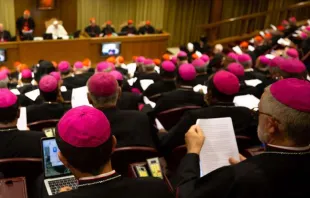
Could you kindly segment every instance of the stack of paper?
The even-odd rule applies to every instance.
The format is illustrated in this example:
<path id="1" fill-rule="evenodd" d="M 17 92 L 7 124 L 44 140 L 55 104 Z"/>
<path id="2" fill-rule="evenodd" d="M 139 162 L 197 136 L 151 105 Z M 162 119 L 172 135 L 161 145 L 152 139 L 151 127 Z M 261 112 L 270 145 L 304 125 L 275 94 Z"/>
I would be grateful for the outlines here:
<path id="1" fill-rule="evenodd" d="M 154 83 L 154 81 L 149 79 L 143 79 L 145 80 L 140 80 L 140 84 L 143 90 L 146 90 L 150 85 Z"/>
<path id="2" fill-rule="evenodd" d="M 239 153 L 238 149 L 235 135 L 231 118 L 227 117 L 227 118 L 203 119 L 198 119 L 196 124 L 200 126 L 206 138 L 200 154 L 200 158 L 201 176 L 203 176 L 219 168 L 224 166 L 229 165 L 229 158 L 232 157 L 239 160 Z"/>
<path id="3" fill-rule="evenodd" d="M 20 115 L 17 122 L 17 128 L 20 130 L 28 130 L 27 123 L 27 118 L 26 107 L 20 107 Z"/>
<path id="4" fill-rule="evenodd" d="M 91 106 L 88 100 L 87 96 L 88 90 L 86 86 L 83 87 L 77 88 L 76 88 L 72 90 L 72 96 L 71 100 L 72 108 L 74 108 L 79 106 L 88 105 L 86 106 Z"/>
<path id="5" fill-rule="evenodd" d="M 246 107 L 250 109 L 252 109 L 258 107 L 259 101 L 261 101 L 254 96 L 252 95 L 247 94 L 249 95 L 245 95 L 239 96 L 234 97 L 234 101 L 233 101 L 235 104 L 235 106 L 239 106 Z"/>
<path id="6" fill-rule="evenodd" d="M 39 89 L 35 89 L 35 90 L 25 93 L 25 97 L 26 96 L 32 100 L 33 101 L 37 100 L 36 99 L 40 94 L 40 93 Z"/>
<path id="7" fill-rule="evenodd" d="M 245 80 L 245 83 L 246 85 L 255 87 L 259 84 L 263 82 L 262 81 L 258 79 L 253 79 L 251 80 Z"/>

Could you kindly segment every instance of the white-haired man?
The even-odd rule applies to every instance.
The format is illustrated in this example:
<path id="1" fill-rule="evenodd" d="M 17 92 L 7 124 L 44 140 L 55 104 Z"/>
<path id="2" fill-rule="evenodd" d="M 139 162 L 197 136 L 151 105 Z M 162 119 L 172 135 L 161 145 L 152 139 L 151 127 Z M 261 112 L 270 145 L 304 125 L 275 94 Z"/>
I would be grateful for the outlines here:
<path id="1" fill-rule="evenodd" d="M 4 26 L 1 22 L 0 25 L 0 42 L 6 42 L 11 40 L 11 36 L 10 32 L 4 29 Z"/>
<path id="2" fill-rule="evenodd" d="M 46 31 L 47 34 L 52 34 L 54 39 L 61 38 L 62 38 L 68 35 L 68 33 L 67 32 L 63 26 L 64 25 L 58 24 L 60 23 L 56 20 L 52 23 L 54 24 L 49 25 Z"/>
<path id="3" fill-rule="evenodd" d="M 272 198 L 276 197 L 287 198 L 300 198 L 309 197 L 310 191 L 309 185 L 310 169 L 310 121 L 310 82 L 293 78 L 278 81 L 267 88 L 262 96 L 259 106 L 259 116 L 258 137 L 266 146 L 266 152 L 248 159 L 240 158 L 241 163 L 233 159 L 229 159 L 230 163 L 235 165 L 220 168 L 210 173 L 199 179 L 200 175 L 199 164 L 199 154 L 204 141 L 204 137 L 201 129 L 197 126 L 193 126 L 186 135 L 185 140 L 188 149 L 188 153 L 181 162 L 179 169 L 179 188 L 178 190 L 180 197 L 209 197 L 226 198 L 230 197 L 247 198 Z"/>
<path id="4" fill-rule="evenodd" d="M 221 54 L 223 50 L 223 45 L 219 44 L 217 44 L 214 46 L 213 53 L 216 54 Z"/>
<path id="5" fill-rule="evenodd" d="M 7 88 L 8 87 L 9 79 L 6 73 L 4 72 L 0 72 L 0 88 Z"/>

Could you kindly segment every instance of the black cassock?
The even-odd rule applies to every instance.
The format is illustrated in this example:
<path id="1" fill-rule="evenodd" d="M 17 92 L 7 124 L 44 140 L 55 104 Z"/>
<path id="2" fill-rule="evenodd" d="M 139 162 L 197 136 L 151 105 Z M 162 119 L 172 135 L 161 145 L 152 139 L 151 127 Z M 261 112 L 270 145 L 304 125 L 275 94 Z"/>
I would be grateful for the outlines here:
<path id="1" fill-rule="evenodd" d="M 23 34 L 22 32 L 24 28 L 30 30 L 34 30 L 35 28 L 35 23 L 33 19 L 34 18 L 28 17 L 30 18 L 26 19 L 23 17 L 19 17 L 16 22 L 16 26 L 20 36 L 24 35 Z"/>
<path id="2" fill-rule="evenodd" d="M 105 35 L 111 35 L 109 34 L 115 33 L 115 29 L 111 26 L 108 26 L 108 25 L 102 29 L 102 33 Z"/>
<path id="3" fill-rule="evenodd" d="M 177 192 L 180 198 L 216 197 L 217 198 L 308 198 L 310 194 L 309 182 L 310 174 L 310 154 L 309 149 L 304 151 L 295 151 L 287 150 L 271 147 L 267 147 L 266 152 L 250 158 L 238 164 L 231 166 L 226 166 L 218 169 L 200 178 L 199 157 L 197 154 L 187 154 L 183 159 L 179 167 L 178 172 L 179 183 Z"/>
<path id="4" fill-rule="evenodd" d="M 175 90 L 176 89 L 176 85 L 174 80 L 161 80 L 152 84 L 144 91 L 143 95 L 148 97 L 149 99 L 152 96 Z"/>
<path id="5" fill-rule="evenodd" d="M 90 26 L 92 25 L 88 26 L 85 28 L 85 32 L 87 32 L 89 36 L 94 37 L 95 37 L 99 36 L 100 32 L 100 27 L 96 25 L 94 26 Z"/>
<path id="6" fill-rule="evenodd" d="M 136 28 L 136 27 L 133 26 L 133 27 L 126 26 L 122 28 L 121 31 L 122 33 L 131 34 L 138 34 L 138 32 Z"/>
<path id="7" fill-rule="evenodd" d="M 143 26 L 139 28 L 139 34 L 155 34 L 155 30 L 153 26 Z"/>

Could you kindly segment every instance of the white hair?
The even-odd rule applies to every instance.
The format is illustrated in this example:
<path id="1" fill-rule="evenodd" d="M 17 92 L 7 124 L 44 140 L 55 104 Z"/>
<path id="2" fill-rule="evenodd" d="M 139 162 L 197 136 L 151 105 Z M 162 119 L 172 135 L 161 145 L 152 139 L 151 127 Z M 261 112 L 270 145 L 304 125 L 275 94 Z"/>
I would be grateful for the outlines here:
<path id="1" fill-rule="evenodd" d="M 87 85 L 89 96 L 90 97 L 92 101 L 94 106 L 97 107 L 103 107 L 109 104 L 115 104 L 117 101 L 119 93 L 117 90 L 113 95 L 105 97 L 103 96 L 96 96 L 92 93 L 89 90 L 89 85 L 87 81 Z"/>
<path id="2" fill-rule="evenodd" d="M 189 52 L 193 52 L 194 51 L 194 47 L 193 43 L 188 43 L 187 46 L 187 48 Z"/>
<path id="3" fill-rule="evenodd" d="M 265 89 L 263 97 L 261 99 L 261 107 L 262 107 L 261 111 L 269 114 L 279 121 L 279 130 L 284 133 L 286 138 L 294 142 L 298 146 L 306 146 L 310 144 L 310 112 L 304 112 L 293 109 L 281 103 L 275 99 L 272 95 L 270 91 L 270 86 Z"/>
<path id="4" fill-rule="evenodd" d="M 216 44 L 214 48 L 220 52 L 224 51 L 223 50 L 223 45 L 219 44 Z"/>
<path id="5" fill-rule="evenodd" d="M 8 77 L 2 80 L 0 80 L 0 88 L 7 88 L 9 81 Z"/>

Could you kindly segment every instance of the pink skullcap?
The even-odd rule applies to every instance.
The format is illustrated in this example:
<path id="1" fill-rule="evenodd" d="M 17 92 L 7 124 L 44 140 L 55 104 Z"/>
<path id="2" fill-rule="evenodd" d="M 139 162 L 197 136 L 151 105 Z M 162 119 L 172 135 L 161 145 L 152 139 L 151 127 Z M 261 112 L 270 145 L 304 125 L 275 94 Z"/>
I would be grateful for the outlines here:
<path id="1" fill-rule="evenodd" d="M 310 32 L 310 26 L 307 26 L 305 29 Z"/>
<path id="2" fill-rule="evenodd" d="M 190 81 L 195 79 L 196 77 L 196 71 L 193 65 L 191 64 L 182 64 L 179 68 L 178 72 L 181 78 L 186 81 Z"/>
<path id="3" fill-rule="evenodd" d="M 204 67 L 205 66 L 205 62 L 203 60 L 199 59 L 195 59 L 192 63 L 192 64 L 195 68 L 198 67 Z"/>
<path id="4" fill-rule="evenodd" d="M 286 59 L 280 62 L 282 63 L 279 64 L 279 68 L 283 71 L 289 73 L 301 73 L 305 71 L 306 69 L 306 67 L 302 64 L 299 63 L 301 62 L 297 62 L 296 59 Z"/>
<path id="5" fill-rule="evenodd" d="M 6 67 L 2 67 L 1 66 L 0 71 L 6 73 L 8 75 L 11 73 L 9 69 Z"/>
<path id="6" fill-rule="evenodd" d="M 287 50 L 286 53 L 289 57 L 294 58 L 298 58 L 299 56 L 298 52 L 295 48 L 291 48 Z"/>
<path id="7" fill-rule="evenodd" d="M 145 66 L 154 66 L 154 61 L 151 59 L 145 59 L 143 63 Z"/>
<path id="8" fill-rule="evenodd" d="M 238 77 L 244 76 L 244 70 L 243 66 L 238 63 L 230 63 L 227 68 L 228 71 L 232 73 Z"/>
<path id="9" fill-rule="evenodd" d="M 239 92 L 240 87 L 238 78 L 233 74 L 229 72 L 222 70 L 215 74 L 213 78 L 213 82 L 218 91 L 224 94 L 229 95 L 233 95 Z"/>
<path id="10" fill-rule="evenodd" d="M 32 78 L 32 73 L 30 69 L 24 69 L 21 73 L 22 78 L 27 79 Z"/>
<path id="11" fill-rule="evenodd" d="M 114 77 L 116 80 L 121 81 L 123 80 L 123 75 L 118 71 L 114 70 L 108 73 L 113 76 L 114 76 Z"/>
<path id="12" fill-rule="evenodd" d="M 12 93 L 9 89 L 5 88 L 0 88 L 0 108 L 5 108 L 9 107 L 13 105 L 17 102 L 17 98 L 18 99 L 16 95 Z"/>
<path id="13" fill-rule="evenodd" d="M 0 71 L 0 80 L 4 80 L 8 78 L 8 76 L 6 72 L 2 71 Z"/>
<path id="14" fill-rule="evenodd" d="M 278 56 L 274 58 L 270 61 L 269 66 L 270 67 L 279 67 L 282 61 L 284 61 L 284 59 L 282 57 Z"/>
<path id="15" fill-rule="evenodd" d="M 143 56 L 139 56 L 138 58 L 137 56 L 136 62 L 139 63 L 144 63 L 145 58 Z"/>
<path id="16" fill-rule="evenodd" d="M 70 63 L 67 61 L 62 61 L 58 64 L 58 68 L 60 72 L 66 72 L 70 70 Z"/>
<path id="17" fill-rule="evenodd" d="M 261 63 L 265 65 L 269 65 L 270 61 L 271 60 L 266 57 L 267 56 L 262 55 L 260 56 L 259 57 L 260 64 Z"/>
<path id="18" fill-rule="evenodd" d="M 116 93 L 118 85 L 117 81 L 114 76 L 108 73 L 101 72 L 103 73 L 99 73 L 95 74 L 91 77 L 90 78 L 88 82 L 88 89 L 89 91 L 92 95 L 105 97 L 110 96 Z"/>
<path id="19" fill-rule="evenodd" d="M 291 17 L 290 16 L 289 21 L 294 23 L 295 21 L 296 23 L 296 17 Z"/>
<path id="20" fill-rule="evenodd" d="M 109 139 L 111 135 L 111 131 L 110 124 L 103 112 L 92 107 L 86 106 L 82 106 L 71 109 L 67 112 L 60 120 L 57 126 L 59 135 L 61 139 L 72 146 L 81 148 L 85 147 L 86 148 L 92 148 L 100 146 L 104 143 Z"/>
<path id="21" fill-rule="evenodd" d="M 232 59 L 237 60 L 238 59 L 238 55 L 236 53 L 230 52 L 230 54 L 229 52 L 227 56 L 231 58 Z"/>
<path id="22" fill-rule="evenodd" d="M 50 73 L 50 75 L 54 77 L 58 82 L 61 80 L 61 76 L 59 72 L 54 72 L 56 71 Z"/>
<path id="23" fill-rule="evenodd" d="M 174 72 L 176 68 L 175 64 L 171 61 L 164 61 L 162 64 L 162 69 L 165 71 L 170 72 Z"/>
<path id="24" fill-rule="evenodd" d="M 247 62 L 252 60 L 250 56 L 247 54 L 240 54 L 242 55 L 238 55 L 238 62 L 242 63 Z"/>
<path id="25" fill-rule="evenodd" d="M 171 59 L 171 61 L 175 64 L 177 64 L 177 57 L 175 56 L 174 55 Z"/>
<path id="26" fill-rule="evenodd" d="M 272 84 L 270 88 L 270 91 L 274 98 L 281 103 L 293 109 L 300 111 L 306 112 L 310 112 L 310 83 L 307 81 L 294 78 L 289 78 L 281 80 L 280 80 Z"/>
<path id="27" fill-rule="evenodd" d="M 83 67 L 83 63 L 80 61 L 78 61 L 74 63 L 74 68 L 78 69 L 82 69 Z"/>
<path id="28" fill-rule="evenodd" d="M 183 51 L 180 51 L 177 55 L 177 57 L 187 57 L 187 53 Z"/>
<path id="29" fill-rule="evenodd" d="M 202 60 L 206 63 L 209 62 L 210 59 L 208 55 L 204 54 L 199 58 Z"/>
<path id="30" fill-rule="evenodd" d="M 108 72 L 112 70 L 111 64 L 107 62 L 101 62 L 97 64 L 97 66 L 96 70 L 99 72 Z"/>
<path id="31" fill-rule="evenodd" d="M 302 39 L 306 39 L 308 37 L 306 33 L 304 32 L 303 31 L 300 35 L 300 36 Z"/>
<path id="32" fill-rule="evenodd" d="M 50 75 L 45 75 L 47 76 L 44 76 L 40 79 L 39 84 L 39 89 L 42 91 L 47 93 L 52 92 L 56 90 L 58 86 L 58 82 L 57 82 L 56 78 Z"/>
<path id="33" fill-rule="evenodd" d="M 141 91 L 137 88 L 133 88 L 132 87 L 131 92 L 137 94 L 141 94 Z"/>

